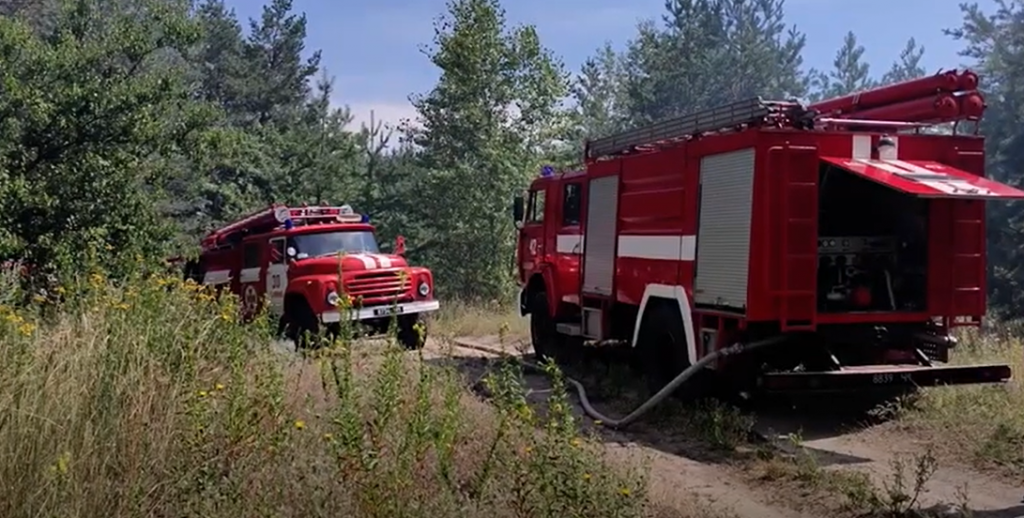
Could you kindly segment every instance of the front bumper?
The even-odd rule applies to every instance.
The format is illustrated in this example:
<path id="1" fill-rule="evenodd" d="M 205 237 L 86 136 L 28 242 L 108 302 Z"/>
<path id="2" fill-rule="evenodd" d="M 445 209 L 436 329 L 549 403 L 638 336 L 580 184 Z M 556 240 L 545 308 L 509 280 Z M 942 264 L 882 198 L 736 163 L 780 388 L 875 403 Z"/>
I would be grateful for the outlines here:
<path id="1" fill-rule="evenodd" d="M 427 301 L 420 301 L 376 306 L 350 310 L 348 320 L 357 321 L 379 318 L 386 318 L 394 315 L 411 314 L 421 313 L 435 311 L 439 309 L 439 301 L 435 300 L 429 300 Z M 324 323 L 336 323 L 342 321 L 342 313 L 338 311 L 328 311 L 321 314 L 321 321 Z"/>

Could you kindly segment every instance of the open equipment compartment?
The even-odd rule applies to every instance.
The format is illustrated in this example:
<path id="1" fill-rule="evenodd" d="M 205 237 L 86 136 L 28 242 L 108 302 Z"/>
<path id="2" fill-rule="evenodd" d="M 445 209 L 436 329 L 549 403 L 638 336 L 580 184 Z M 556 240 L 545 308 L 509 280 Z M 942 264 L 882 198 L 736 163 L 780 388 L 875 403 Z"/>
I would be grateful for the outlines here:
<path id="1" fill-rule="evenodd" d="M 929 200 L 895 190 L 822 160 L 819 169 L 819 216 L 817 294 L 819 313 L 875 312 L 914 312 L 927 310 L 927 296 Z"/>

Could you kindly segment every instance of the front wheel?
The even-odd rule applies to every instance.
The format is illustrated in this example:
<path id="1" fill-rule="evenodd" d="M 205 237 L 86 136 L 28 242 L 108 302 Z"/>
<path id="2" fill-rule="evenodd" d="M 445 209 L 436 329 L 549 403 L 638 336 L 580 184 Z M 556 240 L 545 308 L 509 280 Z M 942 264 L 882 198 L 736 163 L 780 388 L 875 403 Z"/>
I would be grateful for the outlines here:
<path id="1" fill-rule="evenodd" d="M 530 307 L 530 327 L 531 341 L 536 359 L 541 362 L 548 359 L 554 360 L 564 342 L 564 337 L 557 332 L 555 323 L 550 313 L 546 292 L 539 292 L 532 295 Z"/>
<path id="2" fill-rule="evenodd" d="M 420 314 L 415 314 L 402 315 L 398 317 L 397 322 L 398 329 L 396 338 L 403 347 L 409 350 L 417 350 L 422 348 L 425 344 L 427 335 L 425 326 L 420 319 Z"/>
<path id="3" fill-rule="evenodd" d="M 285 337 L 294 342 L 296 349 L 316 348 L 319 344 L 320 321 L 307 303 L 304 302 L 287 307 L 282 322 Z"/>

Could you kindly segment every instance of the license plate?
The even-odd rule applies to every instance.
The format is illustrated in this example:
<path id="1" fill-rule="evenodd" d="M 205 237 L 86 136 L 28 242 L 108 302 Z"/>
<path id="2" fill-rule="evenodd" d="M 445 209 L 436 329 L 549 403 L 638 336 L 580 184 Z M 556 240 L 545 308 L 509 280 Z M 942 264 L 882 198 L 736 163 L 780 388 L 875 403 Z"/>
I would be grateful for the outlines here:
<path id="1" fill-rule="evenodd" d="M 909 373 L 877 373 L 872 376 L 872 384 L 908 383 L 912 382 L 912 375 Z"/>
<path id="2" fill-rule="evenodd" d="M 386 307 L 374 308 L 373 313 L 375 317 L 388 316 L 403 313 L 404 309 L 402 306 L 388 306 Z"/>

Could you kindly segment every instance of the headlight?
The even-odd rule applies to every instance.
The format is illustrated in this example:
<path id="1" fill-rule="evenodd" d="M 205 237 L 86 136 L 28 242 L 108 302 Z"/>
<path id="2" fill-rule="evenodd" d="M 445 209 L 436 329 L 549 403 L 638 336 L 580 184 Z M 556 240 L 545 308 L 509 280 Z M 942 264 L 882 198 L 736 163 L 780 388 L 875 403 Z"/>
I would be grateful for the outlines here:
<path id="1" fill-rule="evenodd" d="M 338 306 L 340 302 L 340 297 L 337 292 L 332 291 L 327 294 L 326 300 L 327 304 L 333 306 Z"/>
<path id="2" fill-rule="evenodd" d="M 418 287 L 418 292 L 420 296 L 425 297 L 430 294 L 430 286 L 425 281 L 421 281 Z"/>

